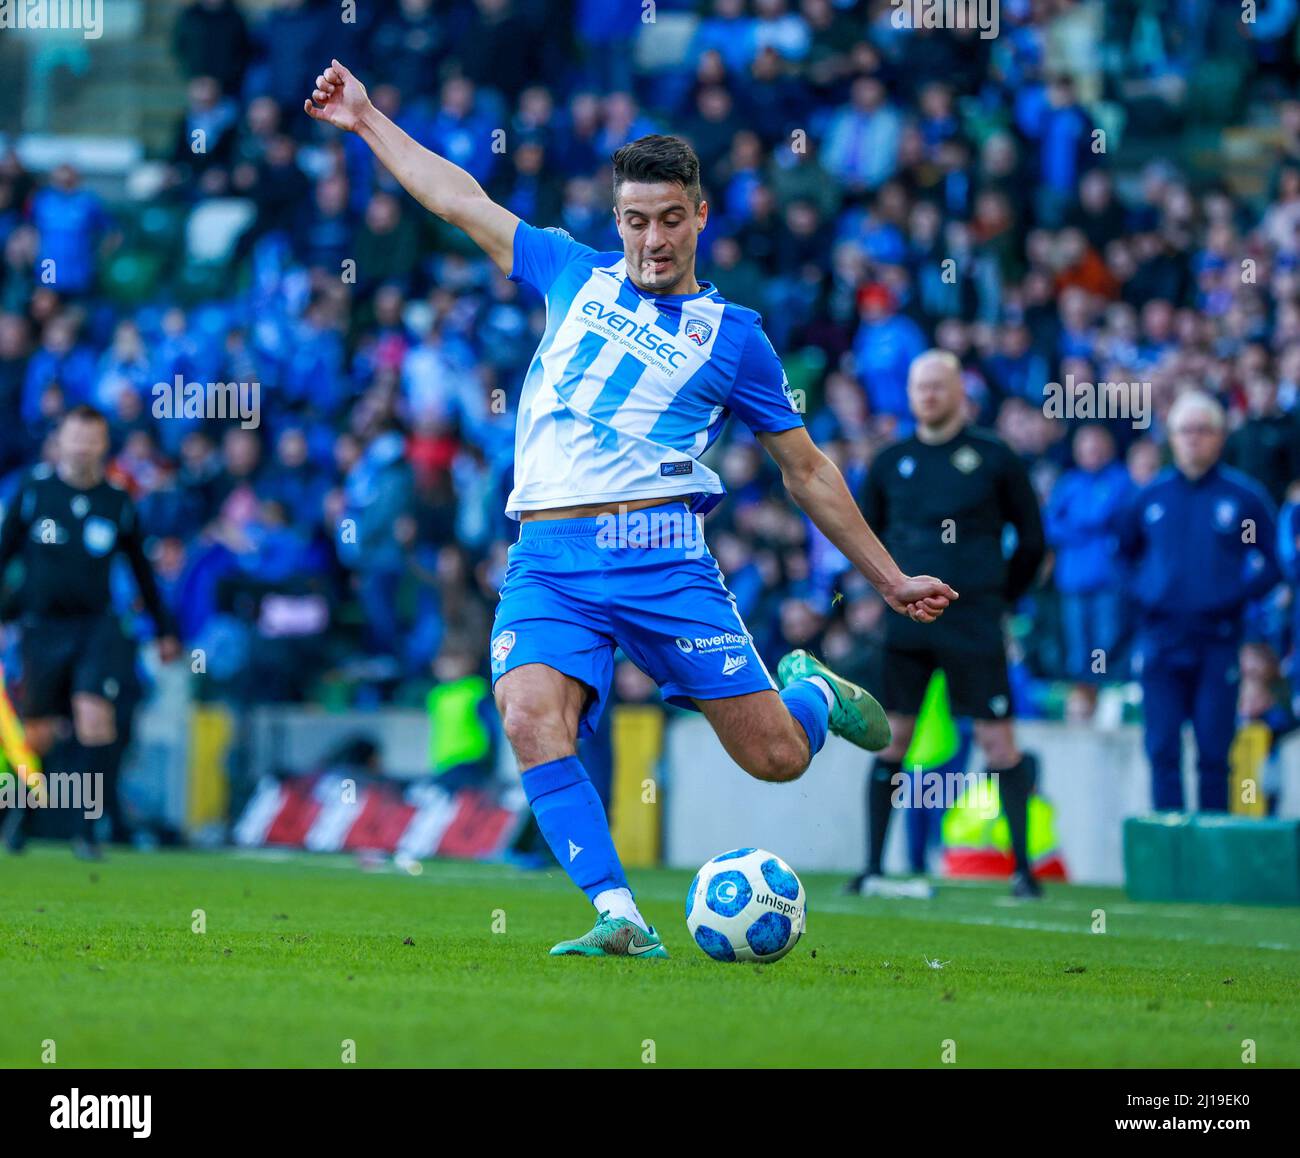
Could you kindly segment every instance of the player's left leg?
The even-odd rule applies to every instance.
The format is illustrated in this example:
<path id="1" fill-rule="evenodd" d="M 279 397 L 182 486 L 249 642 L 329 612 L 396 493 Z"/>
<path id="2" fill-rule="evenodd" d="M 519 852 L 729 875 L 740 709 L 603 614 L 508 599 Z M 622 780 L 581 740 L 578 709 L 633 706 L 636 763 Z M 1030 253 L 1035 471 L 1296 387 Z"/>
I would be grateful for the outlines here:
<path id="1" fill-rule="evenodd" d="M 997 776 L 1000 803 L 1008 824 L 1014 862 L 1013 895 L 1033 900 L 1041 896 L 1041 887 L 1034 878 L 1028 850 L 1028 804 L 1037 780 L 1037 757 L 1018 748 L 1013 725 L 1010 719 L 975 719 L 974 724 L 975 739 L 985 756 L 987 774 Z"/>
<path id="2" fill-rule="evenodd" d="M 659 606 L 635 619 L 625 616 L 617 641 L 633 663 L 655 680 L 665 701 L 703 712 L 730 756 L 748 774 L 763 781 L 784 782 L 798 778 L 825 742 L 834 695 L 824 680 L 797 679 L 779 693 L 733 606 L 724 598 L 711 598 L 709 593 L 697 593 L 679 616 Z"/>
<path id="3" fill-rule="evenodd" d="M 679 676 L 673 688 L 698 687 L 691 700 L 710 722 L 728 754 L 745 771 L 758 780 L 784 782 L 799 778 L 823 746 L 828 733 L 835 733 L 861 746 L 881 747 L 888 742 L 888 725 L 882 709 L 865 690 L 837 675 L 805 651 L 787 654 L 778 669 L 781 691 L 757 690 L 733 696 L 718 696 L 707 671 L 697 680 Z M 681 699 L 664 687 L 665 698 Z"/>
<path id="4" fill-rule="evenodd" d="M 728 754 L 744 770 L 761 781 L 783 782 L 799 778 L 824 744 L 828 731 L 847 737 L 865 736 L 873 743 L 882 738 L 882 730 L 888 727 L 882 712 L 867 692 L 831 671 L 808 653 L 800 650 L 787 655 L 777 670 L 782 692 L 758 691 L 743 695 L 720 698 L 693 697 L 696 705 L 710 722 Z"/>
<path id="5" fill-rule="evenodd" d="M 130 837 L 123 819 L 118 781 L 133 729 L 135 710 L 140 698 L 139 678 L 135 672 L 136 642 L 124 632 L 116 616 L 105 615 L 96 628 L 86 655 L 73 677 L 73 723 L 84 771 L 95 777 L 99 788 L 99 812 L 108 819 L 109 841 L 129 845 Z M 94 819 L 86 819 L 85 836 L 92 847 L 98 847 Z M 78 702 L 87 718 L 78 724 Z"/>
<path id="6" fill-rule="evenodd" d="M 104 756 L 111 751 L 117 739 L 116 714 L 114 704 L 103 696 L 85 692 L 75 692 L 72 697 L 73 729 L 68 741 L 68 753 L 64 770 L 83 777 L 83 784 L 92 783 L 98 786 L 94 809 L 83 793 L 83 810 L 81 819 L 74 829 L 73 852 L 83 859 L 101 859 L 102 855 L 94 828 L 95 821 L 102 812 L 104 787 L 110 780 L 104 769 Z"/>
<path id="7" fill-rule="evenodd" d="M 868 751 L 875 752 L 887 747 L 891 739 L 890 723 L 884 709 L 866 690 L 837 674 L 806 650 L 798 649 L 783 657 L 778 666 L 778 680 L 785 692 L 802 682 L 809 683 L 823 692 L 827 699 L 829 710 L 828 725 L 831 732 Z"/>
<path id="8" fill-rule="evenodd" d="M 706 549 L 698 517 L 666 510 L 656 516 L 678 533 L 655 533 L 647 546 L 616 545 L 609 550 L 611 628 L 619 645 L 639 668 L 656 681 L 666 701 L 706 712 L 727 751 L 746 772 L 759 779 L 780 782 L 797 778 L 824 744 L 828 730 L 873 751 L 889 742 L 888 726 L 882 709 L 864 690 L 839 676 L 802 649 L 788 654 L 778 666 L 779 685 L 768 672 L 724 582 L 718 563 Z"/>
<path id="9" fill-rule="evenodd" d="M 74 853 L 82 857 L 96 860 L 101 856 L 95 821 L 105 812 L 116 813 L 116 806 L 108 797 L 117 793 L 117 771 L 123 752 L 118 729 L 119 701 L 135 687 L 135 646 L 123 631 L 117 618 L 110 614 L 102 617 L 91 631 L 85 654 L 80 657 L 73 675 L 72 700 L 73 733 L 69 740 L 68 770 L 81 775 L 98 789 L 95 809 L 85 808 L 73 842 Z"/>
<path id="10" fill-rule="evenodd" d="M 710 723 L 729 756 L 744 770 L 756 779 L 782 783 L 801 776 L 827 733 L 825 699 L 820 708 L 801 692 L 799 700 L 784 701 L 775 691 L 765 690 L 731 697 L 695 700 L 696 705 Z M 796 712 L 805 716 L 802 722 Z"/>

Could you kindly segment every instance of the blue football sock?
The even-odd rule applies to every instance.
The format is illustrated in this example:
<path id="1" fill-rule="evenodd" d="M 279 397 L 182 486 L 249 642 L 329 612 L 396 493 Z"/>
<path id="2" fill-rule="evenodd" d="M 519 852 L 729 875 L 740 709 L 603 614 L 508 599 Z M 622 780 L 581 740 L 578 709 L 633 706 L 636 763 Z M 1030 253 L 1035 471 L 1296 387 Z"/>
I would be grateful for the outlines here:
<path id="1" fill-rule="evenodd" d="M 808 679 L 799 679 L 792 683 L 778 694 L 791 714 L 807 734 L 811 756 L 816 754 L 823 746 L 827 735 L 829 720 L 829 707 L 825 696 L 819 687 Z"/>
<path id="2" fill-rule="evenodd" d="M 629 887 L 610 833 L 604 808 L 579 759 L 574 755 L 533 767 L 522 775 L 523 787 L 539 827 L 553 853 L 572 881 L 592 900 L 602 891 Z"/>

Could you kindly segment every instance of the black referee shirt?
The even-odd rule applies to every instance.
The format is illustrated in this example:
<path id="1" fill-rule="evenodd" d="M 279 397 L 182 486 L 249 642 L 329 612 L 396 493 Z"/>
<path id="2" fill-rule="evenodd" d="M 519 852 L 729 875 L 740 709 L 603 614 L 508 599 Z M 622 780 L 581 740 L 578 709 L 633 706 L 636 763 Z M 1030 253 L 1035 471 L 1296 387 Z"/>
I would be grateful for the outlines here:
<path id="1" fill-rule="evenodd" d="M 110 574 L 113 556 L 120 552 L 127 558 L 146 608 L 159 635 L 175 635 L 177 626 L 159 594 L 153 571 L 145 555 L 138 517 L 131 499 L 124 491 L 104 480 L 83 491 L 64 482 L 50 466 L 44 464 L 35 468 L 24 480 L 7 509 L 0 530 L 0 581 L 13 557 L 21 555 L 24 563 L 24 578 L 17 603 L 26 619 L 87 617 L 105 614 L 111 609 Z"/>
<path id="2" fill-rule="evenodd" d="M 1031 585 L 1045 554 L 1045 539 L 1038 502 L 1023 463 L 1003 441 L 991 432 L 969 425 L 946 443 L 932 446 L 912 436 L 879 452 L 869 471 L 863 499 L 863 514 L 906 574 L 932 574 L 953 586 L 961 596 L 935 624 L 923 625 L 890 615 L 887 630 L 890 643 L 944 646 L 979 640 L 1001 643 L 1000 617 Z M 1008 558 L 1003 549 L 1004 529 L 1009 525 L 1016 529 L 1016 546 Z"/>

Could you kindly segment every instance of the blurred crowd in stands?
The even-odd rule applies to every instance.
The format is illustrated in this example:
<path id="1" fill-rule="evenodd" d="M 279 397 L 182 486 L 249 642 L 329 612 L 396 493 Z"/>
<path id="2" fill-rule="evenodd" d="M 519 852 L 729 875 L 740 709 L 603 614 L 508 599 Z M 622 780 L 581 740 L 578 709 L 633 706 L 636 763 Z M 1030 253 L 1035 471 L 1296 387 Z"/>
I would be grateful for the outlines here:
<path id="1" fill-rule="evenodd" d="M 896 28 L 891 3 L 829 0 L 396 0 L 359 4 L 349 25 L 334 2 L 197 0 L 177 14 L 172 45 L 187 97 L 148 206 L 98 196 L 70 165 L 36 177 L 8 152 L 0 161 L 0 468 L 6 498 L 65 407 L 88 401 L 108 412 L 116 441 L 110 476 L 136 497 L 188 646 L 205 648 L 211 685 L 237 700 L 320 697 L 335 674 L 353 699 L 400 699 L 450 657 L 486 665 L 486 638 L 513 526 L 501 513 L 510 484 L 515 400 L 544 321 L 544 303 L 498 274 L 468 241 L 410 201 L 357 140 L 311 122 L 300 107 L 317 72 L 335 55 L 367 83 L 372 100 L 422 143 L 468 169 L 493 197 L 535 225 L 558 225 L 597 249 L 621 249 L 610 214 L 610 154 L 648 131 L 683 134 L 700 153 L 710 211 L 698 271 L 728 298 L 760 310 L 816 438 L 858 488 L 880 447 L 910 432 L 905 385 L 910 359 L 935 344 L 961 357 L 973 420 L 996 429 L 1031 466 L 1054 552 L 1053 569 L 1013 623 L 1019 711 L 1051 712 L 1049 684 L 1126 680 L 1124 578 L 1109 519 L 1166 461 L 1164 417 L 1174 396 L 1192 386 L 1212 392 L 1230 413 L 1229 460 L 1290 509 L 1300 497 L 1300 115 L 1294 2 L 1261 4 L 1255 24 L 1213 0 L 1087 4 L 1002 0 L 998 33 Z M 711 545 L 766 658 L 804 644 L 836 657 L 877 647 L 884 606 L 788 501 L 756 442 L 736 424 L 714 452 L 731 497 L 707 522 Z M 260 423 L 154 415 L 153 387 L 182 381 L 260 383 Z M 1148 412 L 1097 422 L 1048 415 L 1044 388 L 1065 381 L 1139 383 Z M 1260 127 L 1269 150 L 1257 193 L 1234 188 L 1221 130 L 1230 117 Z M 1291 649 L 1285 591 L 1260 607 L 1252 638 L 1283 659 Z M 1210 177 L 1194 174 L 1178 149 L 1202 123 L 1212 126 Z M 227 244 L 197 257 L 193 229 L 233 221 Z M 189 226 L 160 245 L 149 224 L 167 217 Z M 1110 658 L 1103 674 L 1088 659 L 1100 638 Z"/>

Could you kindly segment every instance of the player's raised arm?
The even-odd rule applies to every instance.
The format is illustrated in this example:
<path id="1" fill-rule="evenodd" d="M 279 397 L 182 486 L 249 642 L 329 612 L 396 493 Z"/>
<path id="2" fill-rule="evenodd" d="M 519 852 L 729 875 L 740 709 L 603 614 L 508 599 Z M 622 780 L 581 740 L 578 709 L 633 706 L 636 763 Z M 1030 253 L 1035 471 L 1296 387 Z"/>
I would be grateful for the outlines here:
<path id="1" fill-rule="evenodd" d="M 782 431 L 757 434 L 760 442 L 780 467 L 785 485 L 797 505 L 866 578 L 876 587 L 892 609 L 921 622 L 933 622 L 959 593 L 934 576 L 906 576 L 864 519 L 838 468 L 813 442 L 803 426 Z"/>
<path id="2" fill-rule="evenodd" d="M 431 212 L 466 232 L 505 275 L 512 272 L 514 234 L 520 218 L 490 199 L 472 174 L 417 143 L 370 102 L 364 85 L 335 59 L 316 79 L 311 98 L 304 102 L 304 110 L 312 118 L 358 134 L 405 189 Z"/>

